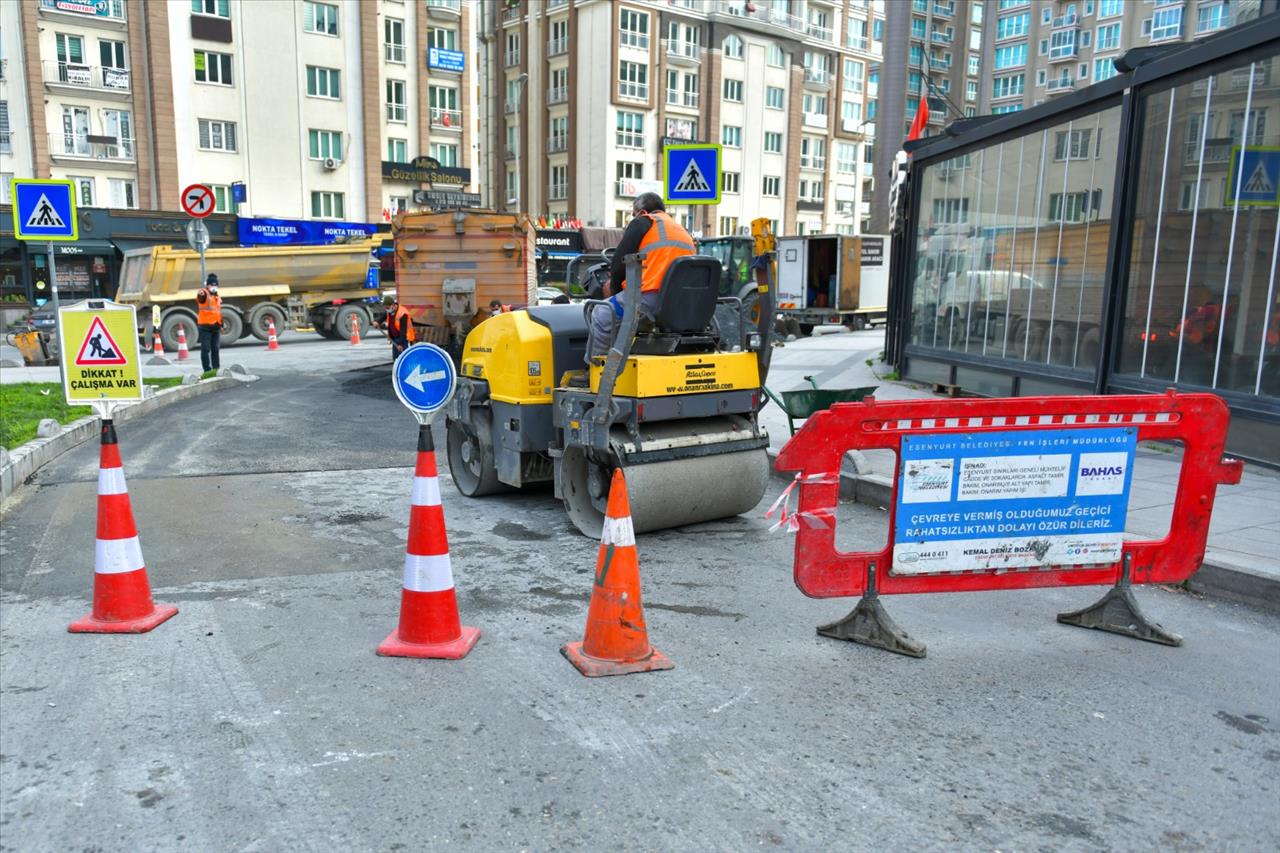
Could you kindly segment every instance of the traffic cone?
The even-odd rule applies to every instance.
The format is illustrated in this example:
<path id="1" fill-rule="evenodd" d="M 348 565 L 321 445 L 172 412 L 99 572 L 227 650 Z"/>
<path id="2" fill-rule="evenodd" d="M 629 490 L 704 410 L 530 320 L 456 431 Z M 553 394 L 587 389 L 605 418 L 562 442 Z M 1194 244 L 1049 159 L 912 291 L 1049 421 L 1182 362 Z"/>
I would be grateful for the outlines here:
<path id="1" fill-rule="evenodd" d="M 156 356 L 164 356 L 164 350 L 159 330 L 157 328 L 154 335 L 153 354 Z"/>
<path id="2" fill-rule="evenodd" d="M 359 331 L 359 317 L 358 314 L 352 317 L 352 334 L 350 340 L 352 346 L 361 346 L 361 341 Z"/>
<path id="3" fill-rule="evenodd" d="M 129 499 L 113 422 L 108 419 L 102 421 L 95 558 L 94 597 L 91 614 L 72 623 L 67 630 L 74 633 L 145 633 L 178 613 L 176 606 L 153 604 L 144 562 Z"/>
<path id="4" fill-rule="evenodd" d="M 420 429 L 406 553 L 399 625 L 377 648 L 378 655 L 421 658 L 461 659 L 475 646 L 480 634 L 479 629 L 460 624 L 448 550 L 447 536 L 441 503 L 434 448 L 429 426 L 423 424 Z"/>
<path id="5" fill-rule="evenodd" d="M 583 642 L 567 643 L 560 651 L 585 676 L 592 677 L 671 669 L 675 664 L 649 644 L 643 613 L 637 552 L 625 481 L 621 469 L 615 469 L 611 485 Z"/>
<path id="6" fill-rule="evenodd" d="M 268 343 L 267 350 L 272 351 L 280 349 L 277 339 L 273 316 L 268 316 Z"/>
<path id="7" fill-rule="evenodd" d="M 185 337 L 184 324 L 180 323 L 177 326 L 177 340 L 178 344 L 176 357 L 178 361 L 189 360 L 189 354 L 188 345 Z"/>

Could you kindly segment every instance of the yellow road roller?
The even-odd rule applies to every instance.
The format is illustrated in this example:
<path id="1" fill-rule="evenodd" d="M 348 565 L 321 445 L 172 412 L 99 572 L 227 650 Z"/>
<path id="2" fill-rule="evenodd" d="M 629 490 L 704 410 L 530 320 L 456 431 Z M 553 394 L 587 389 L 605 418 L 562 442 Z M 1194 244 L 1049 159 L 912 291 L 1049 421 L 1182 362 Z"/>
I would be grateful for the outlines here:
<path id="1" fill-rule="evenodd" d="M 460 365 L 457 391 L 447 410 L 447 446 L 451 475 L 460 492 L 472 498 L 552 482 L 572 521 L 585 536 L 600 537 L 612 472 L 619 467 L 625 472 L 635 530 L 645 532 L 732 516 L 754 507 L 762 499 L 769 475 L 768 436 L 757 420 L 769 363 L 773 288 L 767 264 L 762 265 L 759 294 L 764 310 L 743 307 L 740 298 L 718 296 L 721 268 L 717 259 L 696 255 L 679 258 L 667 270 L 656 310 L 641 317 L 639 287 L 626 287 L 617 339 L 606 357 L 585 368 L 589 312 L 603 301 L 531 307 L 493 316 L 467 335 Z M 627 257 L 627 281 L 641 281 L 642 256 Z"/>

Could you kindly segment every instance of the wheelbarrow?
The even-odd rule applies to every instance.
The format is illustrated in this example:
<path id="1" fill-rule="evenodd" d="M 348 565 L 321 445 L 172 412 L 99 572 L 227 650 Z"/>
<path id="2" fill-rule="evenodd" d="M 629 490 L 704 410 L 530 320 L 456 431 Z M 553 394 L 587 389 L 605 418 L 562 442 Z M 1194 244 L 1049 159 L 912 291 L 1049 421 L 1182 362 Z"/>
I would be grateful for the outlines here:
<path id="1" fill-rule="evenodd" d="M 787 415 L 791 436 L 795 434 L 794 421 L 807 419 L 815 413 L 826 409 L 835 403 L 860 401 L 875 392 L 878 386 L 871 386 L 852 389 L 820 389 L 812 376 L 804 376 L 813 388 L 775 393 L 764 387 L 765 394 Z"/>

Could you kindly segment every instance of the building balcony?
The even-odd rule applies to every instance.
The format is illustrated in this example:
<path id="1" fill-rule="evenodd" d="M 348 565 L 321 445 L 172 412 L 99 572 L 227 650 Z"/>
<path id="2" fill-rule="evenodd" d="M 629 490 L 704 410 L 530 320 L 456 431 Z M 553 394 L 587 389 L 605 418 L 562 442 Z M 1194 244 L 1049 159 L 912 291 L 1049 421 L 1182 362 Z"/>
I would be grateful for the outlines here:
<path id="1" fill-rule="evenodd" d="M 1045 90 L 1049 93 L 1058 93 L 1066 91 L 1072 91 L 1075 87 L 1075 82 L 1073 78 L 1056 78 L 1048 80 Z"/>
<path id="2" fill-rule="evenodd" d="M 135 140 L 103 136 L 54 133 L 49 135 L 49 150 L 52 158 L 81 161 L 102 161 L 118 163 L 131 163 L 136 160 Z"/>
<path id="3" fill-rule="evenodd" d="M 1052 63 L 1075 60 L 1079 56 L 1078 48 L 1074 45 L 1054 48 L 1050 48 L 1049 61 Z"/>
<path id="4" fill-rule="evenodd" d="M 625 99 L 639 101 L 647 101 L 649 96 L 649 89 L 647 84 L 642 84 L 624 81 L 620 81 L 618 85 L 618 97 Z"/>
<path id="5" fill-rule="evenodd" d="M 557 56 L 568 52 L 568 40 L 567 36 L 549 40 L 547 44 L 547 56 Z"/>
<path id="6" fill-rule="evenodd" d="M 953 39 L 953 34 L 948 33 L 941 31 L 933 31 L 930 36 L 931 42 L 944 45 L 952 43 Z"/>
<path id="7" fill-rule="evenodd" d="M 517 110 L 517 105 L 515 101 L 508 101 L 505 103 L 504 112 L 506 114 L 515 114 Z"/>
<path id="8" fill-rule="evenodd" d="M 825 129 L 828 125 L 828 116 L 825 114 L 809 113 L 803 113 L 803 125 L 807 127 Z"/>
<path id="9" fill-rule="evenodd" d="M 407 122 L 407 107 L 403 104 L 387 103 L 385 106 L 387 120 L 391 122 L 403 123 Z"/>
<path id="10" fill-rule="evenodd" d="M 553 201 L 566 200 L 568 195 L 567 183 L 565 184 L 550 184 L 548 190 L 548 199 Z"/>
<path id="11" fill-rule="evenodd" d="M 697 109 L 699 105 L 699 93 L 695 91 L 693 92 L 674 90 L 669 89 L 667 92 L 667 103 L 669 106 L 682 107 L 692 109 Z"/>
<path id="12" fill-rule="evenodd" d="M 866 36 L 857 36 L 849 35 L 846 41 L 846 45 L 849 49 L 865 51 L 869 49 L 869 42 Z"/>
<path id="13" fill-rule="evenodd" d="M 935 17 L 950 18 L 954 16 L 955 8 L 953 3 L 934 3 L 932 9 Z"/>
<path id="14" fill-rule="evenodd" d="M 462 132 L 462 111 L 441 108 L 431 108 L 429 112 L 430 127 Z M 515 103 L 507 103 L 507 112 L 514 112 Z"/>
<path id="15" fill-rule="evenodd" d="M 826 156 L 821 156 L 809 157 L 807 158 L 802 155 L 800 162 L 800 168 L 810 170 L 823 171 L 826 167 Z"/>
<path id="16" fill-rule="evenodd" d="M 406 52 L 404 44 L 384 42 L 384 60 L 391 63 L 404 64 L 405 62 Z"/>
<path id="17" fill-rule="evenodd" d="M 620 46 L 642 50 L 648 52 L 650 45 L 650 36 L 646 33 L 639 33 L 627 30 L 619 31 L 619 42 Z"/>
<path id="18" fill-rule="evenodd" d="M 63 14 L 90 21 L 119 24 L 126 21 L 126 7 L 125 0 L 39 0 L 39 11 L 44 12 Z"/>
<path id="19" fill-rule="evenodd" d="M 816 68 L 804 68 L 804 85 L 809 88 L 824 90 L 829 89 L 832 77 L 831 72 L 824 69 Z"/>
<path id="20" fill-rule="evenodd" d="M 504 52 L 503 57 L 504 67 L 508 68 L 518 66 L 520 63 L 521 55 L 519 50 L 512 50 Z"/>
<path id="21" fill-rule="evenodd" d="M 53 61 L 44 61 L 45 84 L 50 87 L 66 87 L 78 90 L 93 90 L 110 95 L 117 95 L 127 99 L 131 90 L 131 79 L 130 70 L 126 69 Z"/>
<path id="22" fill-rule="evenodd" d="M 513 145 L 506 145 L 504 148 L 504 155 L 506 160 L 514 160 L 517 156 L 517 146 Z"/>
<path id="23" fill-rule="evenodd" d="M 700 60 L 701 46 L 696 43 L 677 41 L 668 41 L 666 49 L 668 60 L 678 65 L 690 65 L 697 64 Z"/>
<path id="24" fill-rule="evenodd" d="M 805 28 L 805 33 L 812 38 L 829 43 L 834 43 L 834 34 L 831 28 L 812 23 L 808 23 Z"/>
<path id="25" fill-rule="evenodd" d="M 568 143 L 567 136 L 553 136 L 548 139 L 546 152 L 550 154 L 566 152 L 568 149 Z"/>
<path id="26" fill-rule="evenodd" d="M 548 0 L 547 5 L 548 10 L 552 10 L 564 7 L 568 5 L 568 0 Z"/>
<path id="27" fill-rule="evenodd" d="M 1079 19 L 1075 13 L 1053 17 L 1051 20 L 1051 29 L 1055 30 L 1070 27 L 1079 27 Z"/>
<path id="28" fill-rule="evenodd" d="M 929 59 L 929 66 L 933 69 L 943 71 L 949 70 L 952 65 L 952 61 L 939 57 L 931 57 Z"/>
<path id="29" fill-rule="evenodd" d="M 503 23 L 513 22 L 519 20 L 523 13 L 521 6 L 517 4 L 506 7 L 502 12 L 501 18 Z"/>
<path id="30" fill-rule="evenodd" d="M 552 87 L 547 90 L 547 104 L 552 105 L 559 104 L 567 102 L 568 98 L 568 86 L 560 86 L 558 87 Z"/>
<path id="31" fill-rule="evenodd" d="M 460 17 L 461 13 L 461 0 L 426 0 L 426 6 L 427 12 L 430 17 L 441 19 L 456 19 Z"/>

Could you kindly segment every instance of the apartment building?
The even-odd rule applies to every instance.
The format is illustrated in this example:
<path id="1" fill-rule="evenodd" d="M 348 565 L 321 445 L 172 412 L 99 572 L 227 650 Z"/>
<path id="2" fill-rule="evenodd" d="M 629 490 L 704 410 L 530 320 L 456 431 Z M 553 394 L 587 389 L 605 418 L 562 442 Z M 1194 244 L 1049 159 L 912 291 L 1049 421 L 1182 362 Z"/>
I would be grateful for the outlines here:
<path id="1" fill-rule="evenodd" d="M 591 225 L 622 226 L 629 220 L 632 199 L 641 192 L 661 189 L 663 146 L 683 142 L 714 142 L 724 146 L 721 203 L 672 210 L 692 230 L 708 236 L 735 234 L 759 216 L 776 221 L 780 233 L 859 232 L 865 218 L 874 127 L 867 104 L 875 99 L 867 71 L 878 56 L 869 35 L 876 5 L 866 0 L 544 0 L 512 0 L 479 8 L 487 85 L 485 183 L 497 189 L 495 205 L 540 214 L 573 216 Z"/>
<path id="2" fill-rule="evenodd" d="M 219 212 L 237 211 L 241 216 L 376 222 L 411 204 L 414 191 L 431 187 L 474 191 L 478 109 L 472 4 L 454 0 L 34 0 L 0 4 L 0 53 L 5 75 L 0 87 L 0 173 L 73 179 L 81 206 L 177 210 L 180 187 L 197 181 L 213 185 Z M 231 186 L 244 183 L 245 200 L 235 208 Z"/>

